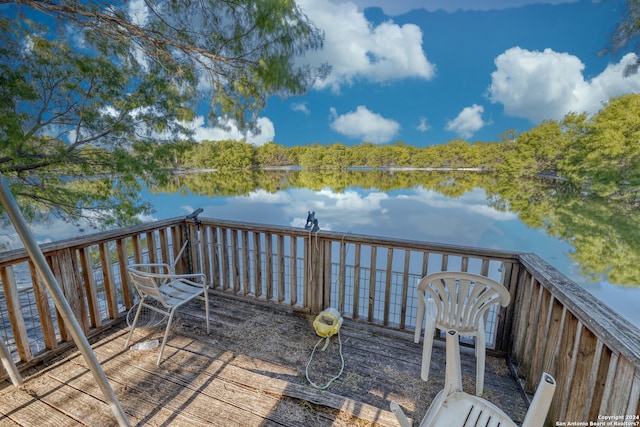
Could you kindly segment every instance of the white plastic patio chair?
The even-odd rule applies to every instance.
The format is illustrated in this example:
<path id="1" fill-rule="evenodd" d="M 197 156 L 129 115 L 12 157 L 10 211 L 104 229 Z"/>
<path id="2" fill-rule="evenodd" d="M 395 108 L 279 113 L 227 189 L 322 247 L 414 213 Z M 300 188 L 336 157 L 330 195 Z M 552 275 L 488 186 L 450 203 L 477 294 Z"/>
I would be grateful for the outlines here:
<path id="1" fill-rule="evenodd" d="M 138 307 L 124 347 L 127 348 L 143 307 L 169 317 L 156 364 L 159 366 L 174 314 L 179 307 L 196 298 L 204 298 L 205 305 L 207 333 L 209 333 L 209 308 L 206 276 L 202 274 L 173 274 L 171 267 L 167 264 L 133 264 L 128 266 L 128 273 L 140 297 Z"/>
<path id="2" fill-rule="evenodd" d="M 421 370 L 421 377 L 424 381 L 428 380 L 435 328 L 446 331 L 452 329 L 457 331 L 461 336 L 475 336 L 476 372 L 476 394 L 481 397 L 483 390 L 486 348 L 485 325 L 487 312 L 495 304 L 499 304 L 504 307 L 508 305 L 510 301 L 509 291 L 499 283 L 484 276 L 459 272 L 441 272 L 428 275 L 421 279 L 418 285 L 418 302 L 414 342 L 419 343 L 424 318 L 425 328 Z"/>
<path id="3" fill-rule="evenodd" d="M 472 426 L 495 427 L 518 427 L 501 409 L 490 402 L 480 397 L 466 393 L 462 391 L 459 345 L 459 336 L 456 330 L 447 331 L 445 386 L 436 396 L 419 425 L 421 427 L 463 427 Z M 550 375 L 544 372 L 521 427 L 543 427 L 555 390 L 555 379 Z M 390 407 L 402 427 L 411 427 L 411 423 L 397 403 L 392 401 Z"/>

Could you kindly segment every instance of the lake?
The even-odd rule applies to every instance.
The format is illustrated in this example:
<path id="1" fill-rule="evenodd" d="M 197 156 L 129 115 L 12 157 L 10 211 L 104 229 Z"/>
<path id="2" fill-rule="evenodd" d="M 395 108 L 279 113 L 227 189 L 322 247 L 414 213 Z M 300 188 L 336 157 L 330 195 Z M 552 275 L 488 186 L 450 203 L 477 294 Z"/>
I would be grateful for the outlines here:
<path id="1" fill-rule="evenodd" d="M 415 171 L 338 171 L 310 172 L 295 170 L 232 173 L 204 173 L 176 176 L 170 186 L 145 190 L 140 197 L 151 202 L 155 210 L 153 216 L 141 218 L 146 221 L 186 215 L 203 207 L 202 217 L 207 217 L 304 228 L 309 210 L 314 212 L 321 230 L 379 236 L 535 253 L 634 324 L 640 327 L 640 264 L 638 260 L 640 212 L 630 209 L 568 192 L 560 183 L 543 180 L 521 183 L 502 180 L 498 177 L 468 172 L 463 173 Z M 31 227 L 39 242 L 54 241 L 79 235 L 78 228 L 58 220 L 51 225 L 35 224 Z M 0 243 L 13 248 L 21 244 L 11 229 L 0 230 Z"/>

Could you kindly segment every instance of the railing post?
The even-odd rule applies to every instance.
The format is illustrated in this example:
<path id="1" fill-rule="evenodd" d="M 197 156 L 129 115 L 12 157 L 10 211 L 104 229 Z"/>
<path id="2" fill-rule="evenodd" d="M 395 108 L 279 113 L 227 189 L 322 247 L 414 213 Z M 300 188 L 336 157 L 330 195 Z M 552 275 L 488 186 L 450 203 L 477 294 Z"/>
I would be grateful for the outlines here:
<path id="1" fill-rule="evenodd" d="M 307 304 L 312 314 L 316 314 L 320 312 L 324 309 L 324 268 L 325 262 L 324 245 L 324 241 L 318 237 L 318 233 L 312 234 L 310 232 L 309 237 L 305 238 L 306 243 L 305 260 L 306 276 L 305 291 Z"/>

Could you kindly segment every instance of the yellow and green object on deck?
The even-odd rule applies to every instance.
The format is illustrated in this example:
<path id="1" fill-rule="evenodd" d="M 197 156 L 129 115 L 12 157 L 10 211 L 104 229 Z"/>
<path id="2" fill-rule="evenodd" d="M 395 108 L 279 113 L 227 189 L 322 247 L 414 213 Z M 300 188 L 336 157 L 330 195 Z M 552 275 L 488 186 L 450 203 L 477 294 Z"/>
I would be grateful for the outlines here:
<path id="1" fill-rule="evenodd" d="M 338 333 L 339 330 L 343 323 L 343 319 L 339 312 L 334 308 L 328 308 L 318 314 L 313 323 L 314 328 L 317 334 L 321 337 L 327 338 Z"/>

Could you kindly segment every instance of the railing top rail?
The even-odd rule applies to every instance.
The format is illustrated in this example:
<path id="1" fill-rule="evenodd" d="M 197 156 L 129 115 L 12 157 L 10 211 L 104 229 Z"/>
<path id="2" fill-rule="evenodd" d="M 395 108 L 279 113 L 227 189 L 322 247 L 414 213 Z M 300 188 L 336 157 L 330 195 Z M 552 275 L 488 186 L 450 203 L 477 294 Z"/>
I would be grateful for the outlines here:
<path id="1" fill-rule="evenodd" d="M 640 368 L 640 329 L 635 326 L 597 298 L 558 271 L 535 254 L 527 253 L 520 256 L 520 261 L 538 282 L 551 292 L 553 296 L 571 311 L 579 321 L 595 334 L 609 348 L 622 354 L 636 366 Z"/>
<path id="2" fill-rule="evenodd" d="M 262 224 L 207 218 L 199 218 L 200 222 L 205 225 L 261 232 L 268 232 L 300 237 L 317 236 L 321 238 L 349 243 L 358 243 L 370 245 L 385 246 L 395 248 L 419 250 L 426 250 L 433 253 L 439 253 L 462 256 L 474 256 L 499 260 L 516 261 L 522 252 L 480 248 L 469 246 L 454 245 L 421 241 L 392 238 L 370 235 L 355 234 L 348 232 L 325 231 L 313 232 L 292 227 Z"/>
<path id="3" fill-rule="evenodd" d="M 177 225 L 185 222 L 185 216 L 138 224 L 133 226 L 121 228 L 105 231 L 53 242 L 47 243 L 40 245 L 41 249 L 44 253 L 70 248 L 77 248 L 100 243 L 124 237 L 174 225 Z M 21 248 L 0 253 L 0 265 L 11 263 L 20 262 L 28 259 L 28 255 L 25 249 Z"/>

